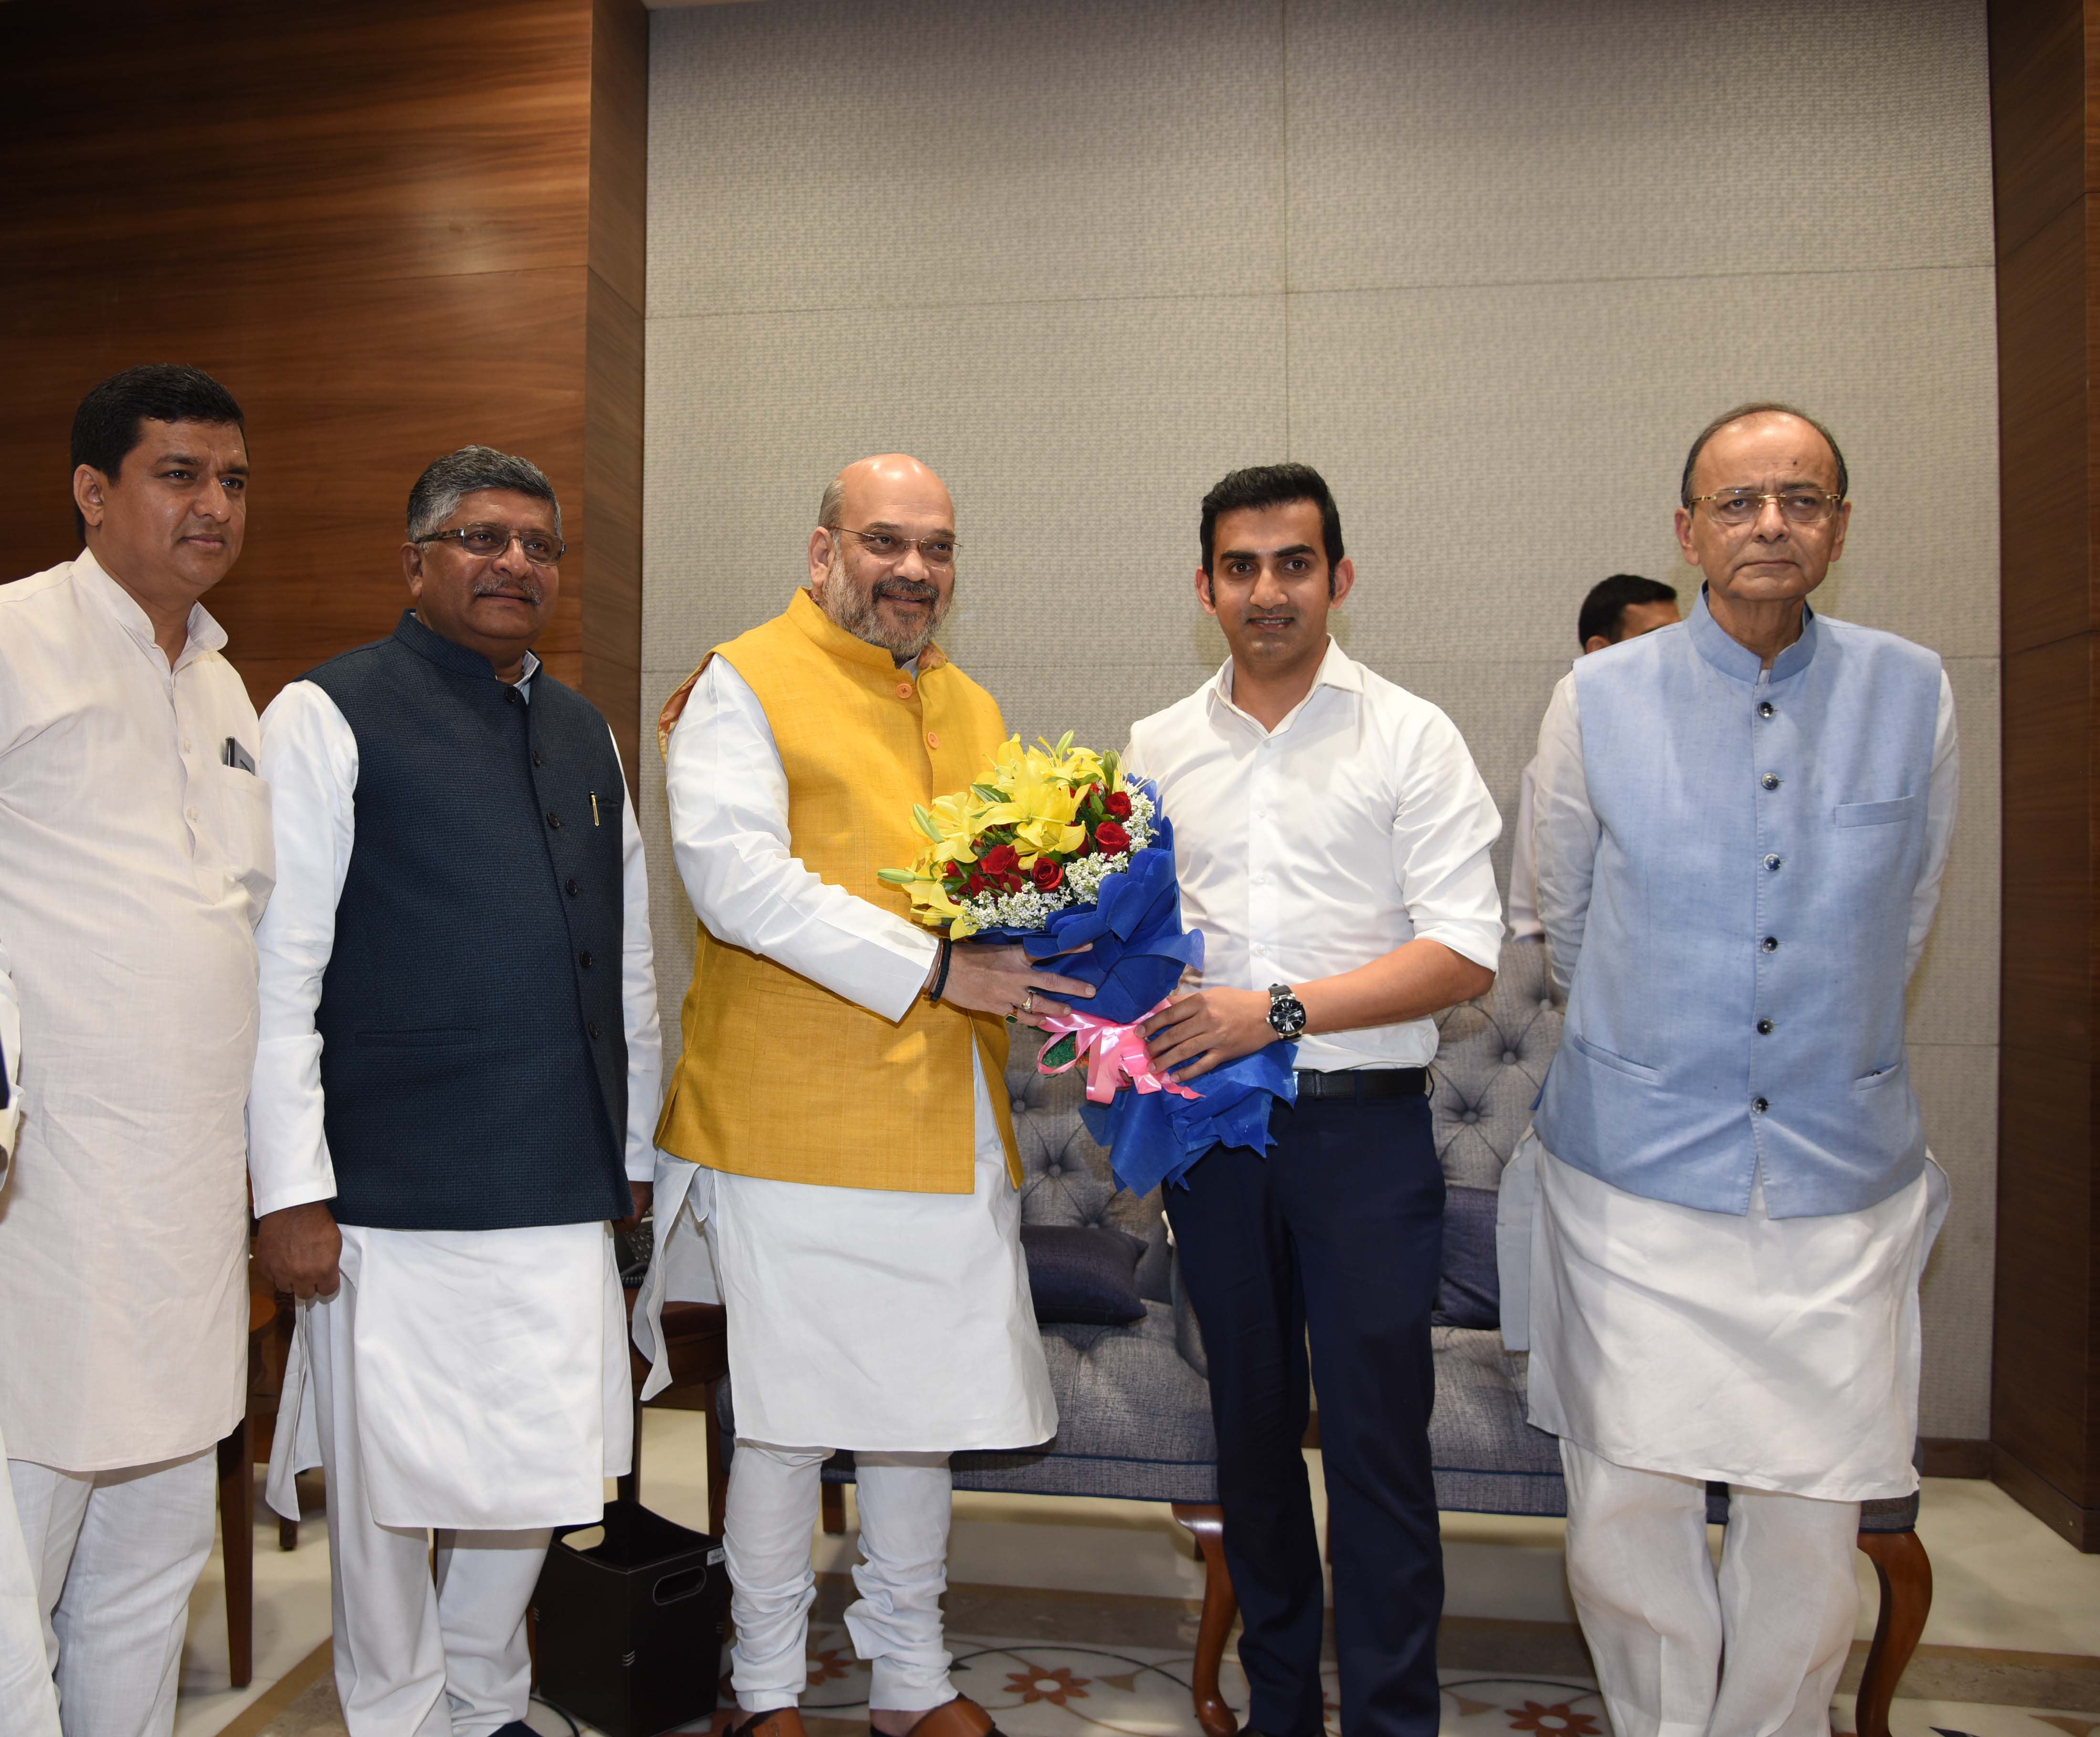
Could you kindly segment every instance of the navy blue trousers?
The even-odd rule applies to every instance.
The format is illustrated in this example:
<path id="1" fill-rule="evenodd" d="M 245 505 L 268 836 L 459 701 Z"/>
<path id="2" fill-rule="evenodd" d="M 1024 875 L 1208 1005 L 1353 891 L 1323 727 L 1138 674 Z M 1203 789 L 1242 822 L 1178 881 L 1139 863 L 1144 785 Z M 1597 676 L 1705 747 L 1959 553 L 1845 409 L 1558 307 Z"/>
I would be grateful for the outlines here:
<path id="1" fill-rule="evenodd" d="M 1433 1737 L 1440 1724 L 1435 1640 L 1444 1597 L 1442 1560 L 1427 1430 L 1435 1394 L 1429 1319 L 1437 1292 L 1445 1191 L 1425 1097 L 1369 1101 L 1328 1098 L 1273 1109 L 1270 1152 L 1216 1146 L 1165 1193 L 1186 1286 L 1202 1329 L 1218 1445 L 1225 1556 L 1246 1625 L 1239 1652 L 1252 1691 L 1246 1724 L 1275 1737 L 1315 1737 L 1321 1730 L 1322 1572 L 1302 1441 L 1308 1419 L 1308 1369 L 1317 1386 L 1332 1563 L 1342 1732 Z"/>

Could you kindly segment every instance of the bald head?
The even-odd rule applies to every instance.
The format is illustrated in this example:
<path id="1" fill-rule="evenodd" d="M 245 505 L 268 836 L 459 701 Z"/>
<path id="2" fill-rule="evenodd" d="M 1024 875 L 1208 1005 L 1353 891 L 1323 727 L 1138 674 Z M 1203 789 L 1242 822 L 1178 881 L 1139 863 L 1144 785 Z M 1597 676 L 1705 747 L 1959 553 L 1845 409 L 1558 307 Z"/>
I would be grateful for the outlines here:
<path id="1" fill-rule="evenodd" d="M 893 453 L 867 457 L 843 469 L 825 491 L 808 549 L 812 597 L 832 619 L 858 637 L 889 650 L 900 665 L 916 657 L 930 642 L 952 598 L 955 570 L 954 509 L 948 490 L 936 473 L 909 455 Z"/>

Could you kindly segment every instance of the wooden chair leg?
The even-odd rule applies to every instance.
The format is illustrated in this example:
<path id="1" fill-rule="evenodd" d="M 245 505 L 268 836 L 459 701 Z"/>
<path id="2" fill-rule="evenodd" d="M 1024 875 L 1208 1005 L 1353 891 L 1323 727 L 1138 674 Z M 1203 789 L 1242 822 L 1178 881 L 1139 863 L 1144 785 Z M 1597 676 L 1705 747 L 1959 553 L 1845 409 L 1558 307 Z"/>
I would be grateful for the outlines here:
<path id="1" fill-rule="evenodd" d="M 725 1458 L 721 1427 L 715 1405 L 716 1383 L 704 1383 L 705 1446 L 708 1461 L 708 1532 L 720 1538 L 724 1530 L 728 1470 Z"/>
<path id="2" fill-rule="evenodd" d="M 1224 1700 L 1219 1686 L 1219 1674 L 1225 1644 L 1238 1612 L 1237 1600 L 1224 1557 L 1222 1510 L 1215 1505 L 1176 1504 L 1171 1508 L 1175 1519 L 1194 1534 L 1206 1566 L 1205 1592 L 1193 1674 L 1192 1696 L 1196 1718 L 1207 1737 L 1233 1737 L 1238 1728 L 1235 1714 Z"/>
<path id="3" fill-rule="evenodd" d="M 245 1417 L 218 1445 L 218 1490 L 232 1687 L 240 1689 L 249 1686 L 253 1676 L 253 1530 L 254 1497 L 249 1424 Z"/>
<path id="4" fill-rule="evenodd" d="M 826 1535 L 842 1536 L 845 1530 L 845 1523 L 842 1484 L 827 1482 L 821 1486 L 822 1529 Z"/>
<path id="5" fill-rule="evenodd" d="M 280 1551 L 293 1551 L 298 1546 L 299 1533 L 299 1523 L 288 1520 L 280 1517 L 277 1524 L 278 1545 Z"/>
<path id="6" fill-rule="evenodd" d="M 1890 1737 L 1889 1712 L 1901 1678 L 1918 1644 L 1932 1602 L 1932 1575 L 1928 1554 L 1914 1531 L 1895 1532 L 1860 1532 L 1857 1545 L 1874 1564 L 1882 1595 L 1879 1614 L 1857 1695 L 1854 1727 L 1858 1737 Z"/>

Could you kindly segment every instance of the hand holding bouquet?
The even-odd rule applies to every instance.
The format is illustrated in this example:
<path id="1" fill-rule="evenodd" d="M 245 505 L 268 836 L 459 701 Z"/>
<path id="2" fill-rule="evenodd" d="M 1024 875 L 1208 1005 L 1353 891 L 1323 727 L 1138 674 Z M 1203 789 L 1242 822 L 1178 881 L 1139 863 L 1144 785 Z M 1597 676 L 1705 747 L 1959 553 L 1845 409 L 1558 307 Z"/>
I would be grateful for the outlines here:
<path id="1" fill-rule="evenodd" d="M 1170 824 L 1150 783 L 1124 775 L 1115 756 L 1074 746 L 1071 734 L 1026 749 L 1012 738 L 995 753 L 981 781 L 913 811 L 927 844 L 911 867 L 881 871 L 881 879 L 907 890 L 917 919 L 960 942 L 973 937 L 1021 941 L 1031 959 L 1059 959 L 1060 969 L 1096 990 L 1088 1009 L 1053 1012 L 1039 1022 L 1059 1036 L 1043 1051 L 1038 1069 L 1052 1074 L 1086 1063 L 1088 1102 L 1082 1108 L 1092 1136 L 1110 1152 L 1118 1180 L 1140 1194 L 1181 1174 L 1218 1142 L 1266 1148 L 1269 1098 L 1295 1100 L 1294 1045 L 1276 1043 L 1211 1071 L 1200 1094 L 1158 1074 L 1140 1025 L 1162 1007 L 1185 970 L 1202 965 L 1202 936 L 1181 929 Z"/>

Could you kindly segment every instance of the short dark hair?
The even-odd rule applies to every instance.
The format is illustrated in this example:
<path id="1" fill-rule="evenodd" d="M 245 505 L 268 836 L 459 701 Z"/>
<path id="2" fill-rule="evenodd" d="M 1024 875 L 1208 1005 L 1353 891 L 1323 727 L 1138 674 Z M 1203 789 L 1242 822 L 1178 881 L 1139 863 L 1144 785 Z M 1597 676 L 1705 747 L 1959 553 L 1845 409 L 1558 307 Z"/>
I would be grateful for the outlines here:
<path id="1" fill-rule="evenodd" d="M 1317 470 L 1302 463 L 1284 463 L 1244 468 L 1230 472 L 1207 494 L 1202 503 L 1200 535 L 1203 571 L 1209 573 L 1214 561 L 1215 525 L 1221 514 L 1309 500 L 1321 509 L 1323 547 L 1330 570 L 1343 558 L 1344 550 L 1339 513 L 1328 485 Z"/>
<path id="2" fill-rule="evenodd" d="M 1831 451 L 1837 469 L 1837 492 L 1841 500 L 1848 492 L 1849 474 L 1843 454 L 1830 430 L 1816 418 L 1793 405 L 1778 401 L 1753 401 L 1730 409 L 1708 424 L 1692 442 L 1680 477 L 1680 505 L 1688 509 L 1692 502 L 1693 473 L 1698 457 L 1712 437 L 1729 424 L 1754 415 L 1784 414 L 1805 422 L 1821 436 Z"/>
<path id="3" fill-rule="evenodd" d="M 476 443 L 432 461 L 412 486 L 407 505 L 406 531 L 411 541 L 425 538 L 452 515 L 465 494 L 487 489 L 504 490 L 543 500 L 554 508 L 555 536 L 561 536 L 561 510 L 556 493 L 543 471 L 530 461 Z"/>
<path id="4" fill-rule="evenodd" d="M 143 421 L 194 422 L 245 427 L 240 407 L 224 386 L 201 369 L 182 364 L 161 364 L 135 367 L 105 378 L 90 390 L 77 408 L 71 434 L 71 468 L 87 465 L 110 478 L 117 478 L 125 457 L 143 440 Z M 86 524 L 76 506 L 76 532 L 84 541 Z"/>
<path id="5" fill-rule="evenodd" d="M 1578 615 L 1578 644 L 1586 647 L 1590 638 L 1600 636 L 1615 643 L 1620 640 L 1624 628 L 1624 615 L 1627 607 L 1678 602 L 1677 589 L 1661 581 L 1632 574 L 1615 574 L 1595 584 L 1585 597 Z"/>

